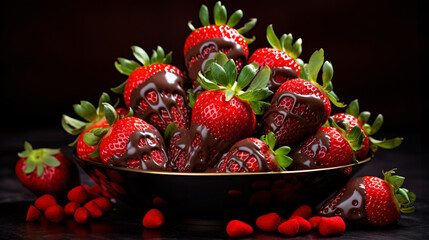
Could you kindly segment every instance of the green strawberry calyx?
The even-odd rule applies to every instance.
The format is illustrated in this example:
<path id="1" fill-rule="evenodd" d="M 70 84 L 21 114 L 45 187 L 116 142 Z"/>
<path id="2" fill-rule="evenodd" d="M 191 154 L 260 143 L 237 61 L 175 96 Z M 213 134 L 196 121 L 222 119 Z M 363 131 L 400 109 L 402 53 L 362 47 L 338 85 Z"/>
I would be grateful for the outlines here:
<path id="1" fill-rule="evenodd" d="M 60 149 L 43 148 L 39 149 L 33 149 L 32 145 L 29 142 L 25 141 L 24 146 L 24 151 L 17 154 L 20 158 L 24 158 L 26 166 L 22 171 L 26 174 L 30 174 L 36 171 L 38 177 L 43 176 L 44 170 L 44 166 L 48 166 L 54 168 L 59 167 L 61 164 L 55 156 L 60 153 Z"/>
<path id="2" fill-rule="evenodd" d="M 222 5 L 221 0 L 215 3 L 213 11 L 213 16 L 215 25 L 227 25 L 233 28 L 239 23 L 243 16 L 243 13 L 241 9 L 235 11 L 228 19 L 226 7 Z M 247 38 L 242 35 L 253 29 L 256 24 L 257 20 L 256 18 L 251 18 L 248 22 L 243 25 L 243 27 L 236 29 L 245 40 L 249 44 L 255 41 L 255 35 L 251 38 Z M 212 25 L 209 19 L 209 11 L 206 5 L 203 4 L 200 8 L 199 13 L 199 17 L 200 21 L 203 26 L 208 26 Z M 192 30 L 190 31 L 194 31 L 197 29 L 193 26 L 191 21 L 188 21 L 188 27 Z"/>
<path id="3" fill-rule="evenodd" d="M 349 114 L 357 118 L 365 132 L 368 136 L 369 140 L 369 146 L 372 152 L 376 152 L 379 147 L 385 149 L 392 149 L 398 147 L 402 143 L 403 139 L 402 137 L 396 137 L 391 139 L 387 139 L 379 140 L 372 137 L 371 136 L 377 133 L 380 129 L 384 121 L 384 118 L 382 114 L 378 114 L 373 123 L 371 124 L 368 123 L 371 113 L 368 111 L 364 111 L 360 112 L 359 101 L 356 99 L 349 104 L 345 111 L 346 114 Z"/>
<path id="4" fill-rule="evenodd" d="M 339 98 L 333 91 L 333 86 L 332 82 L 333 74 L 333 68 L 332 64 L 328 61 L 324 61 L 324 50 L 320 49 L 315 51 L 310 58 L 309 62 L 302 65 L 301 66 L 300 78 L 311 82 L 314 84 L 326 93 L 332 104 L 336 106 L 341 108 L 346 106 L 346 104 L 339 102 Z M 318 76 L 321 68 L 323 72 L 322 75 L 322 85 L 318 83 Z"/>
<path id="5" fill-rule="evenodd" d="M 61 122 L 63 129 L 68 133 L 75 136 L 80 134 L 98 121 L 102 119 L 105 115 L 104 103 L 110 103 L 111 100 L 109 95 L 103 92 L 99 99 L 97 107 L 88 101 L 81 101 L 80 104 L 74 104 L 73 108 L 76 114 L 84 120 L 79 120 L 71 117 L 67 115 L 63 114 Z M 70 146 L 75 146 L 78 138 L 76 138 L 73 142 L 68 145 Z M 117 102 L 115 106 L 119 103 Z"/>
<path id="6" fill-rule="evenodd" d="M 270 45 L 274 48 L 281 51 L 285 52 L 291 57 L 299 62 L 303 63 L 302 59 L 298 59 L 302 52 L 302 39 L 300 38 L 293 42 L 293 37 L 291 33 L 287 34 L 283 34 L 279 39 L 275 33 L 272 24 L 270 24 L 267 28 L 266 33 L 266 37 Z"/>
<path id="7" fill-rule="evenodd" d="M 409 192 L 409 190 L 401 187 L 404 183 L 405 177 L 400 176 L 396 175 L 393 175 L 397 169 L 392 169 L 386 172 L 383 172 L 384 177 L 384 181 L 388 183 L 391 187 L 393 193 L 394 199 L 398 206 L 401 213 L 410 213 L 414 212 L 414 206 L 409 206 L 416 200 L 416 196 L 413 192 Z"/>
<path id="8" fill-rule="evenodd" d="M 94 128 L 90 130 L 83 135 L 83 139 L 86 144 L 90 146 L 97 146 L 96 150 L 88 155 L 92 158 L 95 158 L 99 156 L 99 144 L 101 140 L 105 137 L 113 125 L 115 123 L 119 120 L 126 117 L 133 116 L 133 112 L 131 108 L 129 110 L 128 114 L 124 116 L 122 116 L 116 112 L 115 108 L 111 105 L 110 104 L 105 102 L 106 103 L 101 103 L 103 104 L 106 120 L 107 121 L 109 125 L 108 127 L 100 128 Z"/>
<path id="9" fill-rule="evenodd" d="M 261 141 L 265 143 L 268 147 L 274 154 L 275 155 L 280 168 L 282 171 L 286 171 L 286 168 L 290 166 L 292 162 L 293 161 L 291 157 L 287 156 L 289 153 L 291 149 L 289 146 L 282 146 L 276 149 L 274 149 L 276 142 L 275 134 L 272 132 L 270 132 L 266 135 L 262 135 L 260 139 Z"/>
<path id="10" fill-rule="evenodd" d="M 347 140 L 353 151 L 353 162 L 358 162 L 358 161 L 355 156 L 355 152 L 356 152 L 363 148 L 364 146 L 363 142 L 365 138 L 365 134 L 363 133 L 361 128 L 357 125 L 353 127 L 349 132 L 348 130 L 350 129 L 350 125 L 349 121 L 345 120 L 342 122 L 344 126 L 344 128 L 339 126 L 335 121 L 333 117 L 331 117 L 333 116 L 329 117 L 327 126 L 330 126 L 335 128 L 339 130 L 342 134 L 346 140 Z"/>
<path id="11" fill-rule="evenodd" d="M 220 90 L 225 91 L 225 100 L 227 101 L 231 100 L 234 96 L 242 100 L 248 101 L 253 111 L 257 115 L 262 115 L 270 105 L 269 103 L 262 101 L 274 93 L 267 88 L 270 75 L 270 67 L 265 67 L 259 71 L 257 63 L 252 63 L 244 66 L 239 75 L 233 59 L 228 59 L 224 53 L 218 52 L 213 59 L 208 60 L 205 67 L 204 72 L 199 71 L 197 80 L 205 90 Z"/>
<path id="12" fill-rule="evenodd" d="M 118 72 L 126 76 L 130 76 L 132 72 L 138 68 L 143 66 L 147 66 L 158 63 L 171 64 L 172 60 L 172 52 L 165 54 L 164 50 L 161 46 L 157 46 L 157 50 L 153 50 L 151 57 L 145 50 L 138 46 L 134 46 L 131 47 L 133 55 L 138 61 L 131 60 L 124 58 L 120 57 L 113 63 Z M 110 89 L 115 93 L 122 94 L 127 81 L 125 81 L 116 87 Z"/>

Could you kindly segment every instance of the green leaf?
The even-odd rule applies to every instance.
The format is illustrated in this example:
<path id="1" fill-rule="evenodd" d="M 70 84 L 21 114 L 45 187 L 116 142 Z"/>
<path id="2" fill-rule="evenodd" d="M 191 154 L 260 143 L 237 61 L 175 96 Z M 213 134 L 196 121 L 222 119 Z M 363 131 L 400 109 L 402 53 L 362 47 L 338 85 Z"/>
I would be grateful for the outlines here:
<path id="1" fill-rule="evenodd" d="M 206 78 L 200 71 L 198 74 L 197 81 L 200 83 L 201 87 L 205 89 L 206 90 L 211 90 L 220 89 L 220 87 L 214 82 Z"/>
<path id="2" fill-rule="evenodd" d="M 247 91 L 253 91 L 251 90 L 261 89 L 266 87 L 269 81 L 270 76 L 270 72 L 271 72 L 269 67 L 265 66 L 262 70 L 258 72 L 258 73 L 253 80 L 249 87 Z"/>
<path id="3" fill-rule="evenodd" d="M 240 9 L 236 11 L 230 16 L 230 17 L 227 23 L 225 24 L 233 28 L 234 27 L 237 25 L 242 18 L 243 17 L 243 13 L 241 9 Z"/>
<path id="4" fill-rule="evenodd" d="M 251 30 L 252 29 L 253 29 L 257 22 L 257 19 L 255 18 L 251 18 L 248 22 L 243 25 L 244 26 L 236 30 L 241 34 L 244 34 Z"/>
<path id="5" fill-rule="evenodd" d="M 371 127 L 371 131 L 370 135 L 372 135 L 378 132 L 383 124 L 384 120 L 384 116 L 383 118 L 382 114 L 379 114 L 376 118 L 374 122 Z"/>
<path id="6" fill-rule="evenodd" d="M 232 98 L 235 94 L 235 91 L 228 89 L 226 89 L 225 92 L 225 101 L 227 101 L 227 102 L 232 99 Z"/>
<path id="7" fill-rule="evenodd" d="M 217 63 L 213 63 L 215 64 L 212 64 L 210 69 L 214 82 L 215 82 L 223 86 L 228 86 L 228 78 L 224 68 Z"/>
<path id="8" fill-rule="evenodd" d="M 322 75 L 323 85 L 324 87 L 331 83 L 331 82 L 333 75 L 333 68 L 331 63 L 327 61 L 325 61 L 325 63 L 323 65 L 323 71 Z M 329 91 L 332 90 L 331 88 Z"/>
<path id="9" fill-rule="evenodd" d="M 118 116 L 114 107 L 107 103 L 103 103 L 105 110 L 105 115 L 106 119 L 109 124 L 109 126 L 111 126 L 118 120 Z"/>
<path id="10" fill-rule="evenodd" d="M 136 59 L 144 66 L 146 66 L 150 65 L 150 59 L 148 54 L 141 47 L 137 46 L 132 46 L 131 49 L 132 47 L 133 54 Z"/>
<path id="11" fill-rule="evenodd" d="M 265 111 L 269 108 L 271 104 L 263 101 L 249 101 L 250 104 L 253 111 L 255 115 L 260 115 L 264 114 Z"/>
<path id="12" fill-rule="evenodd" d="M 122 74 L 129 76 L 135 70 L 140 67 L 142 67 L 137 62 L 123 58 L 118 58 L 118 61 L 120 62 L 115 62 L 115 66 L 118 71 Z"/>
<path id="13" fill-rule="evenodd" d="M 326 93 L 332 104 L 336 106 L 337 107 L 342 108 L 347 106 L 347 105 L 343 103 L 338 101 L 338 96 L 332 91 Z"/>
<path id="14" fill-rule="evenodd" d="M 187 24 L 189 28 L 191 31 L 195 31 L 197 29 L 192 25 L 192 21 L 188 21 L 188 24 Z"/>
<path id="15" fill-rule="evenodd" d="M 50 167 L 55 167 L 53 168 L 60 166 L 61 163 L 56 158 L 52 156 L 46 156 L 44 159 L 44 163 Z"/>
<path id="16" fill-rule="evenodd" d="M 168 124 L 164 133 L 164 138 L 167 143 L 171 138 L 173 134 L 178 128 L 178 127 L 175 123 L 171 123 L 169 124 Z"/>
<path id="17" fill-rule="evenodd" d="M 99 143 L 101 139 L 98 137 L 93 134 L 95 133 L 89 132 L 88 132 L 83 135 L 83 139 L 86 144 L 90 146 L 94 146 L 98 144 Z"/>
<path id="18" fill-rule="evenodd" d="M 323 64 L 324 60 L 324 50 L 322 49 L 315 51 L 310 58 L 308 66 L 308 70 L 310 79 L 312 82 L 317 82 L 317 77 L 320 70 Z"/>
<path id="19" fill-rule="evenodd" d="M 222 5 L 220 1 L 219 1 L 215 3 L 214 8 L 214 13 L 213 11 L 214 17 L 215 25 L 225 25 L 227 21 L 227 11 L 224 5 Z"/>
<path id="20" fill-rule="evenodd" d="M 125 86 L 127 82 L 128 81 L 124 81 L 124 82 L 117 86 L 118 87 L 111 88 L 111 91 L 118 94 L 123 94 Z"/>
<path id="21" fill-rule="evenodd" d="M 42 162 L 38 162 L 37 164 L 36 162 L 37 174 L 37 175 L 39 178 L 43 176 L 44 168 L 42 164 Z"/>
<path id="22" fill-rule="evenodd" d="M 93 150 L 95 151 L 91 153 L 88 155 L 92 158 L 97 158 L 99 155 L 99 146 L 98 144 L 96 150 Z"/>
<path id="23" fill-rule="evenodd" d="M 359 104 L 357 99 L 356 99 L 352 101 L 351 101 L 347 108 L 346 107 L 345 113 L 348 114 L 349 114 L 356 117 L 357 119 L 359 116 L 360 111 L 359 106 Z"/>
<path id="24" fill-rule="evenodd" d="M 33 161 L 26 161 L 26 167 L 23 171 L 23 173 L 28 174 L 32 173 L 35 169 L 36 167 L 36 163 Z"/>
<path id="25" fill-rule="evenodd" d="M 277 160 L 277 161 L 279 165 L 282 170 L 286 170 L 286 168 L 290 166 L 293 161 L 293 159 L 291 157 L 282 155 L 278 155 L 280 156 L 276 156 Z"/>
<path id="26" fill-rule="evenodd" d="M 223 67 L 225 66 L 225 65 L 229 60 L 230 59 L 226 56 L 227 55 L 221 52 L 219 52 L 215 54 L 215 57 L 216 63 Z"/>
<path id="27" fill-rule="evenodd" d="M 62 118 L 61 123 L 64 130 L 68 133 L 74 136 L 80 134 L 85 128 L 87 124 L 87 122 L 84 122 L 70 117 L 66 115 L 63 115 Z"/>
<path id="28" fill-rule="evenodd" d="M 96 110 L 95 106 L 90 103 L 91 102 L 85 101 L 81 101 L 81 103 L 79 104 L 74 104 L 73 107 L 76 114 L 83 118 L 87 121 L 92 122 L 90 121 L 96 120 L 97 117 Z"/>
<path id="29" fill-rule="evenodd" d="M 367 124 L 368 121 L 370 117 L 371 113 L 367 111 L 364 111 L 360 113 L 358 117 L 358 121 L 362 124 L 361 125 Z M 371 132 L 367 131 L 366 131 L 368 135 Z"/>
<path id="30" fill-rule="evenodd" d="M 271 150 L 273 150 L 276 144 L 276 140 L 275 135 L 273 132 L 268 132 L 270 133 L 266 134 L 266 138 L 265 136 L 266 143 Z"/>
<path id="31" fill-rule="evenodd" d="M 160 63 L 158 60 L 158 55 L 157 51 L 153 50 L 152 49 L 152 54 L 150 58 L 150 62 L 151 64 Z"/>
<path id="32" fill-rule="evenodd" d="M 262 88 L 264 89 L 259 89 L 248 91 L 245 92 L 238 95 L 239 98 L 243 100 L 252 101 L 257 101 L 266 99 L 268 97 L 274 93 L 267 88 Z"/>
<path id="33" fill-rule="evenodd" d="M 273 29 L 272 24 L 270 24 L 267 28 L 266 33 L 267 31 L 266 36 L 269 43 L 272 47 L 279 50 L 283 50 L 282 45 L 281 47 L 280 41 L 276 35 Z"/>
<path id="34" fill-rule="evenodd" d="M 156 52 L 157 54 L 156 62 L 159 63 L 163 63 L 165 55 L 165 53 L 162 47 L 161 46 L 157 46 Z"/>
<path id="35" fill-rule="evenodd" d="M 369 136 L 369 139 L 371 143 L 375 145 L 384 149 L 392 149 L 397 147 L 402 143 L 403 139 L 402 137 L 399 137 L 391 139 L 378 140 L 373 138 Z"/>
<path id="36" fill-rule="evenodd" d="M 226 87 L 230 88 L 231 87 L 233 86 L 237 78 L 237 69 L 235 63 L 233 59 L 231 59 L 225 64 L 224 69 L 226 73 L 227 79 L 227 83 Z"/>
<path id="37" fill-rule="evenodd" d="M 308 64 L 303 64 L 305 65 L 302 65 L 299 78 L 309 81 L 310 81 L 309 69 Z"/>
<path id="38" fill-rule="evenodd" d="M 167 64 L 171 64 L 172 62 L 172 51 L 170 51 L 165 57 L 163 61 L 163 63 Z"/>
<path id="39" fill-rule="evenodd" d="M 252 63 L 243 67 L 238 77 L 237 84 L 237 89 L 238 91 L 246 87 L 252 80 L 256 75 L 258 71 L 258 67 L 257 63 Z"/>
<path id="40" fill-rule="evenodd" d="M 289 153 L 291 149 L 289 146 L 283 146 L 279 147 L 279 148 L 275 150 L 275 155 L 285 155 L 289 154 Z"/>
<path id="41" fill-rule="evenodd" d="M 300 38 L 296 40 L 292 47 L 292 49 L 290 53 L 290 56 L 295 59 L 301 55 L 302 51 L 302 39 Z"/>
<path id="42" fill-rule="evenodd" d="M 200 9 L 199 12 L 199 16 L 200 22 L 201 22 L 203 26 L 208 26 L 210 25 L 209 16 L 209 12 L 207 6 L 203 4 Z"/>
<path id="43" fill-rule="evenodd" d="M 413 207 L 401 208 L 400 207 L 400 212 L 405 214 L 409 213 L 413 213 L 415 210 L 416 209 L 412 206 Z"/>
<path id="44" fill-rule="evenodd" d="M 399 189 L 403 184 L 405 180 L 405 178 L 401 176 L 393 175 L 395 176 L 391 176 L 389 182 L 390 183 L 394 185 L 395 189 Z M 407 197 L 408 199 L 408 196 Z"/>

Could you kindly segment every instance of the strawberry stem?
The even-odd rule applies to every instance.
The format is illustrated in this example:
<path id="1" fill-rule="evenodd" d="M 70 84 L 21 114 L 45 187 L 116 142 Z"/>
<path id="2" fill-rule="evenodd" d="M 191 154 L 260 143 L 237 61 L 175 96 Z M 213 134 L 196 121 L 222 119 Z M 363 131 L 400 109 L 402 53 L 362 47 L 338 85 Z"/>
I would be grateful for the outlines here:
<path id="1" fill-rule="evenodd" d="M 37 172 L 37 176 L 40 177 L 44 174 L 44 165 L 55 168 L 62 164 L 53 156 L 60 153 L 60 149 L 43 148 L 39 149 L 34 149 L 29 142 L 25 141 L 24 146 L 24 151 L 19 153 L 18 152 L 18 156 L 25 159 L 26 167 L 23 171 L 26 174 L 30 174 L 36 170 Z"/>
<path id="2" fill-rule="evenodd" d="M 384 177 L 384 181 L 388 183 L 391 186 L 393 194 L 394 194 L 394 198 L 399 208 L 402 213 L 410 213 L 414 211 L 414 207 L 412 206 L 408 206 L 411 204 L 416 200 L 416 196 L 413 192 L 409 192 L 408 189 L 402 188 L 400 187 L 404 184 L 405 177 L 395 175 L 391 175 L 395 173 L 396 169 L 392 169 L 386 172 L 383 172 Z"/>

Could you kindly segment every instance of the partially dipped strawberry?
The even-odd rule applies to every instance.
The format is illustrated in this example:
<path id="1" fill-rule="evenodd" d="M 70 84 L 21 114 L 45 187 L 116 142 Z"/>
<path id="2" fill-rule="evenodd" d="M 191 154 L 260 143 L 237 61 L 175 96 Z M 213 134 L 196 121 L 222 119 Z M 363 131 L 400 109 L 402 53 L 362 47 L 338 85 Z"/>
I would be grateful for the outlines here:
<path id="1" fill-rule="evenodd" d="M 372 125 L 368 123 L 371 113 L 367 111 L 360 112 L 358 100 L 353 100 L 346 109 L 344 113 L 339 113 L 332 116 L 335 121 L 340 127 L 344 128 L 344 124 L 341 122 L 345 121 L 349 122 L 349 132 L 354 126 L 358 125 L 361 127 L 362 131 L 365 135 L 365 138 L 363 142 L 364 147 L 355 153 L 357 159 L 359 160 L 367 157 L 369 150 L 372 152 L 376 152 L 379 147 L 385 149 L 392 149 L 398 147 L 402 142 L 403 138 L 399 137 L 388 139 L 378 140 L 372 137 L 371 136 L 377 133 L 380 129 L 382 125 L 384 120 L 383 115 L 379 114 L 374 121 Z"/>
<path id="2" fill-rule="evenodd" d="M 99 153 L 102 162 L 108 165 L 113 166 L 151 170 L 165 170 L 168 158 L 163 138 L 157 129 L 153 126 L 138 118 L 130 116 L 120 119 L 118 117 L 112 106 L 105 103 L 106 117 L 110 127 L 104 128 L 93 129 L 84 135 L 84 139 L 88 145 L 98 146 L 95 153 Z"/>
<path id="3" fill-rule="evenodd" d="M 340 216 L 347 222 L 353 224 L 367 224 L 379 227 L 390 225 L 399 221 L 401 213 L 410 213 L 414 211 L 414 207 L 409 205 L 414 202 L 416 198 L 415 194 L 402 187 L 405 177 L 394 175 L 396 169 L 392 169 L 384 174 L 384 179 L 372 176 L 351 178 L 333 197 L 325 202 L 319 211 L 319 215 L 328 217 L 335 216 Z"/>
<path id="4" fill-rule="evenodd" d="M 179 171 L 203 171 L 214 166 L 219 160 L 221 155 L 225 152 L 237 141 L 251 135 L 255 129 L 256 121 L 255 113 L 261 114 L 267 105 L 261 100 L 273 93 L 266 88 L 269 76 L 269 68 L 265 68 L 257 74 L 257 68 L 256 64 L 246 65 L 239 75 L 233 60 L 228 58 L 222 53 L 217 53 L 214 59 L 209 62 L 208 69 L 205 74 L 200 71 L 198 79 L 202 87 L 207 90 L 201 93 L 196 100 L 192 112 L 192 121 L 190 130 L 179 130 L 173 133 L 170 141 L 171 165 Z M 242 89 L 248 86 L 247 91 Z"/>
<path id="5" fill-rule="evenodd" d="M 259 139 L 251 137 L 239 141 L 232 146 L 229 151 L 221 160 L 218 165 L 218 172 L 266 172 L 283 170 L 291 164 L 292 160 L 290 157 L 286 156 L 289 152 L 291 148 L 284 146 L 274 150 L 275 142 L 275 137 L 273 133 L 269 133 L 267 136 L 263 136 Z"/>
<path id="6" fill-rule="evenodd" d="M 140 64 L 132 60 L 128 60 L 123 58 L 119 58 L 115 65 L 118 71 L 123 74 L 129 76 L 125 82 L 112 90 L 117 93 L 123 94 L 125 104 L 129 107 L 133 109 L 135 116 L 153 125 L 163 132 L 170 123 L 174 123 L 180 128 L 189 127 L 190 115 L 188 105 L 188 99 L 186 91 L 186 79 L 183 74 L 177 67 L 170 65 L 172 53 L 165 55 L 164 51 L 159 45 L 156 51 L 154 50 L 151 57 L 141 48 L 137 46 L 132 46 L 133 54 Z"/>
<path id="7" fill-rule="evenodd" d="M 90 146 L 84 142 L 83 135 L 92 129 L 97 128 L 101 128 L 108 127 L 108 123 L 105 117 L 103 103 L 110 103 L 110 97 L 107 93 L 103 93 L 99 99 L 98 106 L 96 107 L 91 103 L 87 101 L 82 101 L 78 104 L 73 105 L 73 108 L 76 114 L 84 120 L 76 119 L 71 117 L 64 114 L 62 117 L 62 126 L 65 131 L 74 136 L 78 136 L 74 142 L 69 145 L 72 146 L 76 146 L 76 152 L 78 157 L 82 159 L 89 160 L 94 160 L 99 161 L 99 156 L 93 157 L 90 154 L 96 150 L 96 146 Z M 118 114 L 122 116 L 127 114 L 126 110 L 122 108 L 115 109 Z"/>
<path id="8" fill-rule="evenodd" d="M 72 188 L 80 183 L 79 175 L 76 165 L 69 159 L 61 153 L 60 149 L 53 149 L 47 148 L 33 149 L 30 143 L 25 142 L 24 147 L 24 151 L 17 154 L 20 158 L 16 164 L 15 169 L 15 173 L 18 179 L 22 184 L 24 186 L 36 195 L 39 196 L 47 194 L 62 198 L 67 194 L 68 189 Z"/>
<path id="9" fill-rule="evenodd" d="M 189 22 L 189 26 L 192 32 L 187 38 L 185 42 L 184 49 L 185 62 L 188 72 L 188 76 L 192 82 L 194 93 L 203 90 L 197 81 L 198 71 L 204 71 L 207 61 L 213 58 L 216 52 L 222 52 L 226 54 L 228 58 L 233 59 L 239 72 L 246 64 L 249 53 L 248 43 L 252 43 L 254 39 L 248 39 L 241 35 L 252 29 L 256 23 L 256 19 L 252 19 L 241 28 L 237 29 L 234 28 L 239 22 L 243 16 L 243 12 L 240 10 L 235 11 L 228 20 L 226 8 L 218 1 L 214 6 L 213 16 L 215 24 L 211 24 L 209 20 L 209 12 L 207 6 L 202 5 L 199 12 L 199 17 L 203 27 L 197 29 Z"/>
<path id="10" fill-rule="evenodd" d="M 251 56 L 248 61 L 248 63 L 257 63 L 259 67 L 269 66 L 271 70 L 270 80 L 267 87 L 274 92 L 287 80 L 298 78 L 300 74 L 301 68 L 297 61 L 303 61 L 298 58 L 302 51 L 302 40 L 298 39 L 295 43 L 292 44 L 293 40 L 292 34 L 283 34 L 281 38 L 279 39 L 274 32 L 272 25 L 267 26 L 267 39 L 271 47 L 257 49 Z"/>
<path id="11" fill-rule="evenodd" d="M 326 127 L 321 127 L 317 132 L 310 136 L 302 142 L 294 149 L 290 155 L 293 160 L 292 169 L 309 169 L 339 166 L 349 164 L 355 161 L 354 151 L 362 148 L 363 147 L 362 143 L 365 135 L 361 131 L 360 126 L 355 126 L 351 131 L 347 132 L 335 124 L 334 120 L 330 117 L 330 122 L 334 127 L 330 126 Z"/>
<path id="12" fill-rule="evenodd" d="M 304 69 L 301 70 L 301 77 L 303 78 L 288 80 L 279 87 L 271 101 L 271 105 L 264 115 L 261 120 L 264 133 L 274 132 L 275 134 L 278 146 L 292 146 L 307 136 L 317 131 L 327 120 L 330 115 L 331 109 L 331 102 L 337 106 L 342 107 L 343 105 L 337 101 L 337 97 L 332 91 L 332 82 L 333 70 L 332 66 L 328 61 L 324 62 L 324 51 L 321 49 L 312 55 L 308 64 L 304 64 Z M 318 73 L 323 64 L 323 85 L 317 84 L 317 79 Z"/>

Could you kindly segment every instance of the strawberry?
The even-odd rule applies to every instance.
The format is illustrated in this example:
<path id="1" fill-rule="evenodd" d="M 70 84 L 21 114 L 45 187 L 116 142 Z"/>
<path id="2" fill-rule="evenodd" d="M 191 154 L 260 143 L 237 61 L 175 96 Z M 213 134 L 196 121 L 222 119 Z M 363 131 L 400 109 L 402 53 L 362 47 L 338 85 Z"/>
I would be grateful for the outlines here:
<path id="1" fill-rule="evenodd" d="M 111 105 L 105 103 L 106 118 L 110 127 L 93 129 L 84 135 L 84 139 L 87 144 L 93 146 L 98 146 L 95 153 L 99 154 L 102 162 L 111 166 L 146 169 L 151 170 L 165 170 L 167 159 L 167 154 L 163 138 L 156 128 L 139 118 L 129 116 L 124 118 L 120 119 Z"/>
<path id="2" fill-rule="evenodd" d="M 332 236 L 341 235 L 345 232 L 346 226 L 344 221 L 341 217 L 337 216 L 333 217 L 326 218 L 328 217 L 322 217 L 319 224 L 318 229 L 319 227 L 319 233 L 323 236 Z"/>
<path id="3" fill-rule="evenodd" d="M 183 74 L 177 67 L 170 65 L 172 57 L 172 53 L 165 54 L 163 48 L 158 46 L 156 51 L 154 50 L 151 57 L 141 48 L 137 46 L 132 46 L 133 54 L 140 64 L 132 60 L 119 58 L 115 65 L 118 71 L 123 74 L 128 76 L 128 79 L 118 87 L 111 89 L 115 92 L 123 95 L 126 106 L 132 108 L 135 116 L 144 120 L 153 125 L 163 132 L 169 124 L 174 122 L 179 128 L 189 128 L 189 116 L 188 99 L 186 91 L 186 79 Z"/>
<path id="4" fill-rule="evenodd" d="M 272 25 L 267 26 L 267 39 L 271 47 L 257 49 L 251 56 L 248 61 L 248 63 L 257 63 L 259 67 L 269 66 L 271 70 L 270 80 L 268 84 L 268 88 L 273 91 L 275 91 L 287 80 L 296 78 L 300 75 L 301 67 L 297 62 L 303 62 L 298 58 L 302 51 L 302 41 L 300 38 L 292 45 L 293 39 L 292 34 L 283 34 L 280 41 L 274 32 Z"/>
<path id="5" fill-rule="evenodd" d="M 327 217 L 336 216 L 342 217 L 345 221 L 371 225 L 379 227 L 393 224 L 399 221 L 401 213 L 410 213 L 414 211 L 414 207 L 409 205 L 415 201 L 416 197 L 414 193 L 410 192 L 406 189 L 401 187 L 405 178 L 401 176 L 394 175 L 396 168 L 383 173 L 384 179 L 372 176 L 368 176 L 351 178 L 333 197 L 325 202 L 319 211 L 319 215 Z"/>
<path id="6" fill-rule="evenodd" d="M 310 59 L 309 64 L 304 64 L 300 75 L 302 79 L 296 79 L 288 80 L 279 87 L 272 100 L 269 108 L 261 119 L 263 127 L 264 133 L 274 132 L 279 146 L 291 146 L 317 130 L 329 117 L 331 110 L 331 102 L 337 106 L 341 107 L 345 105 L 338 102 L 336 96 L 332 91 L 332 81 L 333 69 L 331 64 L 327 60 L 324 64 L 323 48 L 313 54 Z M 322 86 L 317 83 L 317 75 L 323 64 L 323 84 Z"/>
<path id="7" fill-rule="evenodd" d="M 110 97 L 107 93 L 103 93 L 99 99 L 98 105 L 97 109 L 93 104 L 88 101 L 82 101 L 78 104 L 73 105 L 73 108 L 76 114 L 86 121 L 79 120 L 68 116 L 64 114 L 62 117 L 62 125 L 64 130 L 68 133 L 74 136 L 78 136 L 74 142 L 69 145 L 72 146 L 76 146 L 76 152 L 78 157 L 85 160 L 92 160 L 99 161 L 99 157 L 95 158 L 91 157 L 91 153 L 97 149 L 93 146 L 90 146 L 85 143 L 83 139 L 83 135 L 92 129 L 99 128 L 108 127 L 108 123 L 104 115 L 104 110 L 103 103 L 110 103 Z M 126 114 L 126 110 L 122 108 L 117 109 L 118 114 L 124 115 Z"/>
<path id="8" fill-rule="evenodd" d="M 227 224 L 226 229 L 226 231 L 229 237 L 233 237 L 235 238 L 248 236 L 252 234 L 253 232 L 253 227 L 250 225 L 246 223 L 239 220 L 232 220 Z"/>
<path id="9" fill-rule="evenodd" d="M 217 53 L 214 59 L 208 62 L 208 70 L 204 75 L 200 71 L 198 80 L 203 88 L 207 90 L 201 93 L 196 100 L 192 112 L 191 129 L 187 130 L 180 130 L 174 133 L 170 141 L 171 162 L 172 168 L 181 171 L 203 171 L 214 166 L 220 158 L 221 154 L 228 150 L 233 143 L 252 134 L 255 128 L 256 122 L 255 113 L 261 114 L 266 104 L 261 100 L 273 93 L 265 87 L 268 81 L 269 71 L 268 67 L 263 69 L 257 75 L 257 68 L 256 64 L 251 64 L 244 67 L 239 75 L 236 67 L 232 59 L 228 59 L 226 55 L 222 53 Z M 241 89 L 249 85 L 246 92 Z"/>
<path id="10" fill-rule="evenodd" d="M 36 195 L 39 196 L 46 194 L 50 194 L 56 197 L 64 197 L 69 189 L 79 184 L 80 182 L 78 171 L 76 165 L 71 160 L 61 153 L 60 149 L 53 149 L 47 148 L 33 149 L 30 143 L 26 142 L 24 144 L 24 151 L 17 154 L 20 158 L 15 165 L 15 173 L 20 183 Z"/>
<path id="11" fill-rule="evenodd" d="M 185 63 L 188 71 L 188 75 L 192 83 L 194 89 L 194 93 L 203 90 L 197 81 L 199 71 L 204 71 L 208 60 L 213 58 L 216 52 L 224 52 L 229 58 L 233 59 L 239 72 L 246 63 L 249 54 L 248 43 L 254 42 L 254 39 L 248 39 L 242 36 L 254 27 L 256 23 L 257 19 L 252 19 L 241 28 L 237 29 L 234 28 L 243 16 L 243 12 L 240 10 L 235 11 L 228 20 L 226 9 L 219 0 L 214 6 L 213 16 L 215 24 L 210 24 L 209 17 L 209 12 L 207 6 L 202 5 L 199 11 L 199 17 L 203 27 L 196 29 L 189 21 L 188 25 L 192 31 L 185 41 L 184 49 Z"/>
<path id="12" fill-rule="evenodd" d="M 146 228 L 152 229 L 156 229 L 162 227 L 165 223 L 165 218 L 161 211 L 160 211 L 157 209 L 150 209 L 144 216 L 142 221 L 142 225 Z"/>
<path id="13" fill-rule="evenodd" d="M 306 139 L 295 148 L 290 155 L 293 160 L 292 167 L 294 169 L 308 169 L 324 167 L 331 167 L 349 164 L 356 160 L 354 156 L 354 151 L 362 148 L 362 143 L 364 136 L 359 126 L 355 126 L 351 131 L 347 133 L 336 125 L 333 119 L 330 117 L 330 123 L 337 127 L 326 126 L 328 127 L 321 127 L 317 132 Z"/>
<path id="14" fill-rule="evenodd" d="M 368 124 L 368 120 L 371 114 L 370 112 L 366 111 L 360 112 L 358 100 L 353 100 L 346 109 L 344 113 L 339 113 L 332 116 L 337 124 L 344 129 L 344 125 L 342 121 L 349 121 L 349 132 L 354 126 L 359 125 L 365 135 L 365 138 L 363 142 L 364 147 L 355 153 L 357 159 L 360 160 L 364 158 L 368 155 L 369 150 L 371 149 L 371 152 L 376 152 L 378 148 L 391 149 L 398 147 L 402 142 L 403 138 L 397 137 L 392 139 L 388 139 L 378 140 L 371 137 L 379 131 L 382 125 L 384 120 L 383 115 L 379 114 L 376 118 L 372 125 Z"/>
<path id="15" fill-rule="evenodd" d="M 275 138 L 273 133 L 269 133 L 267 136 L 263 136 L 259 139 L 251 137 L 241 140 L 232 146 L 228 153 L 222 158 L 218 165 L 218 172 L 253 172 L 276 171 L 283 170 L 292 163 L 292 158 L 285 156 L 290 152 L 290 148 L 285 146 L 281 147 L 274 151 L 273 149 L 275 145 Z"/>

